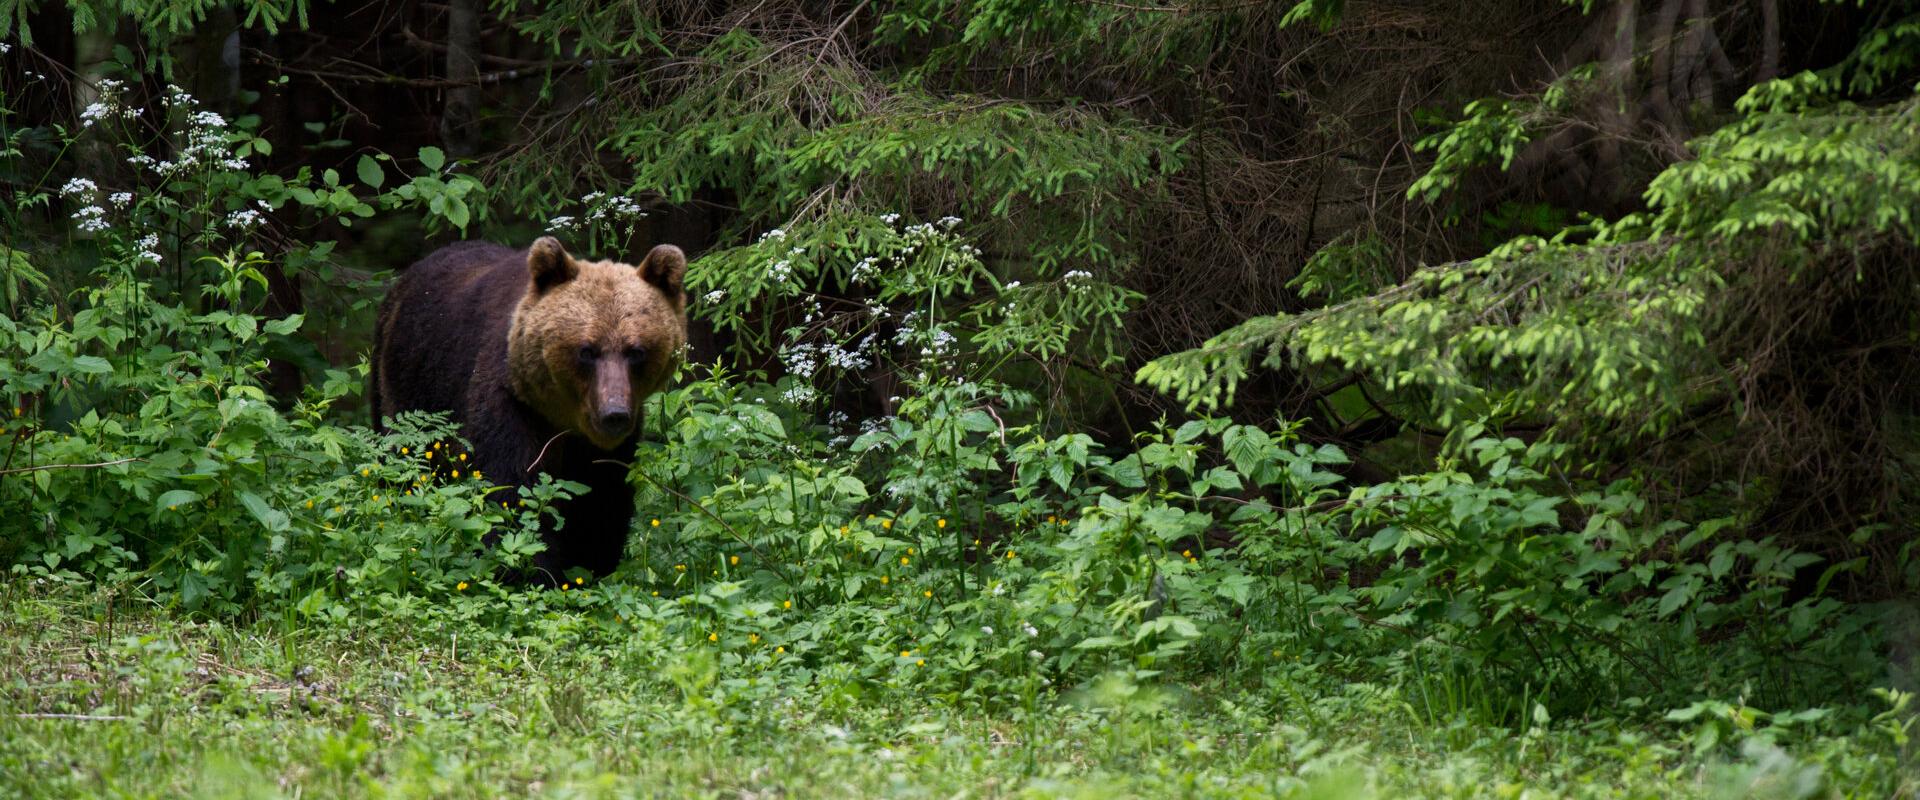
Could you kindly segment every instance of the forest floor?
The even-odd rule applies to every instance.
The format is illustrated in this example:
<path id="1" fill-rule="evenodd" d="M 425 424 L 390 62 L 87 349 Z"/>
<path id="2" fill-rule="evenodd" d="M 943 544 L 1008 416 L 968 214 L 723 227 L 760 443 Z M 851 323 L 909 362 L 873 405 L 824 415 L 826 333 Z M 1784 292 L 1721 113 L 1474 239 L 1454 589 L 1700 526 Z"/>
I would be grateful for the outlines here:
<path id="1" fill-rule="evenodd" d="M 1393 687 L 1353 683 L 1308 699 L 1314 714 L 1288 720 L 1261 713 L 1260 694 L 1286 688 L 1206 685 L 1071 692 L 999 712 L 915 693 L 911 681 L 880 687 L 818 678 L 803 685 L 758 685 L 755 678 L 601 646 L 552 647 L 556 632 L 577 621 L 549 614 L 524 635 L 410 631 L 392 620 L 318 625 L 283 617 L 240 624 L 197 621 L 71 590 L 31 588 L 17 578 L 0 584 L 0 797 L 916 797 L 1776 797 L 1849 796 L 1845 784 L 1800 758 L 1817 750 L 1821 762 L 1902 757 L 1841 739 L 1695 753 L 1688 729 L 1659 721 L 1559 720 L 1518 731 L 1479 724 L 1410 702 Z"/>

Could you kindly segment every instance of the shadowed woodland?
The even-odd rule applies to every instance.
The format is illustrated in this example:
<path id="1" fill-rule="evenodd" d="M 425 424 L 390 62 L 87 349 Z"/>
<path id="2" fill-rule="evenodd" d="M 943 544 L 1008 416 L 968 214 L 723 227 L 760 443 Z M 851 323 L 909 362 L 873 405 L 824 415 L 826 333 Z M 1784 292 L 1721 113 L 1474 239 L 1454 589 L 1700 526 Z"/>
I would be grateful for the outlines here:
<path id="1" fill-rule="evenodd" d="M 6 405 L 0 547 L 16 596 L 54 604 L 106 588 L 177 621 L 299 619 L 321 631 L 367 617 L 512 643 L 534 607 L 677 650 L 720 652 L 684 695 L 891 698 L 908 667 L 951 709 L 1034 714 L 1071 695 L 1159 721 L 1164 693 L 1233 685 L 1243 706 L 1290 720 L 1361 684 L 1387 686 L 1428 731 L 1455 717 L 1506 732 L 1577 718 L 1607 731 L 1648 724 L 1759 771 L 1725 784 L 1696 768 L 1686 791 L 1709 794 L 1790 762 L 1824 777 L 1779 796 L 1913 796 L 1906 698 L 1914 687 L 1920 300 L 1920 6 L 1910 2 L 1143 0 L 155 2 L 0 0 L 0 394 Z M 691 344 L 679 382 L 648 406 L 630 475 L 639 503 L 626 563 L 609 579 L 539 593 L 492 580 L 540 546 L 529 532 L 572 487 L 551 482 L 514 496 L 445 464 L 459 431 L 429 416 L 370 430 L 364 384 L 375 306 L 406 264 L 466 238 L 522 246 L 554 234 L 576 255 L 636 262 L 656 243 L 686 250 Z M 1366 773 L 1368 791 L 1444 794 L 1423 778 Z M 0 687 L 20 713 L 66 713 L 41 694 Z M 1680 776 L 1680 748 L 1649 760 Z M 774 688 L 730 686 L 750 669 Z M 1125 794 L 1168 790 L 1120 777 Z"/>

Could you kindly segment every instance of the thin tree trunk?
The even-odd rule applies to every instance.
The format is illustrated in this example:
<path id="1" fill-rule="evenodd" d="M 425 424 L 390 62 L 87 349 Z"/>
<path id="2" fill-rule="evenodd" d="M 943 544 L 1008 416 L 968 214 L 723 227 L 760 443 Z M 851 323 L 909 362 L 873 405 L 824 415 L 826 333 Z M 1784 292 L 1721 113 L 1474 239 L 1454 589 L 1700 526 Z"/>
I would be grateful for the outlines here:
<path id="1" fill-rule="evenodd" d="M 447 80 L 469 82 L 447 90 L 440 134 L 447 148 L 454 156 L 471 156 L 477 151 L 479 137 L 474 125 L 478 100 L 479 86 L 471 82 L 478 78 L 479 22 L 479 0 L 451 0 L 449 7 L 446 71 Z"/>

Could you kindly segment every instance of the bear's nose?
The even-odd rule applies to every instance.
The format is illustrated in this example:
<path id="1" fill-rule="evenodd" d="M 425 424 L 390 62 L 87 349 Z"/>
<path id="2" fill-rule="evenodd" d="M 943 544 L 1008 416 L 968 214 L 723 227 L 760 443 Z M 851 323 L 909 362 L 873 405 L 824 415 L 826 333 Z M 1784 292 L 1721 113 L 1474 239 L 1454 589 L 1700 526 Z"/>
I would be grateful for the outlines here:
<path id="1" fill-rule="evenodd" d="M 632 417 L 629 411 L 622 409 L 615 409 L 604 412 L 600 419 L 600 427 L 606 432 L 623 432 L 629 428 L 632 422 Z"/>

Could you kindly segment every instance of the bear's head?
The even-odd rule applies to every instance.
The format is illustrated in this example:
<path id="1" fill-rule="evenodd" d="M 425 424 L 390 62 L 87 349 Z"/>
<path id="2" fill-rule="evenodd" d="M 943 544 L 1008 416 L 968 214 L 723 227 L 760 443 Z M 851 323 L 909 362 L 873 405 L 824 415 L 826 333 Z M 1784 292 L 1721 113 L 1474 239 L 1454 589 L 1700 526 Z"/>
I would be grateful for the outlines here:
<path id="1" fill-rule="evenodd" d="M 662 387 L 678 364 L 687 337 L 683 280 L 687 260 L 680 249 L 671 245 L 656 245 L 637 266 L 611 261 L 590 262 L 573 259 L 554 237 L 541 237 L 527 252 L 528 288 L 514 312 L 510 327 L 508 357 L 512 392 L 562 430 L 578 431 L 601 449 L 609 450 L 627 440 L 636 429 L 643 399 Z"/>

